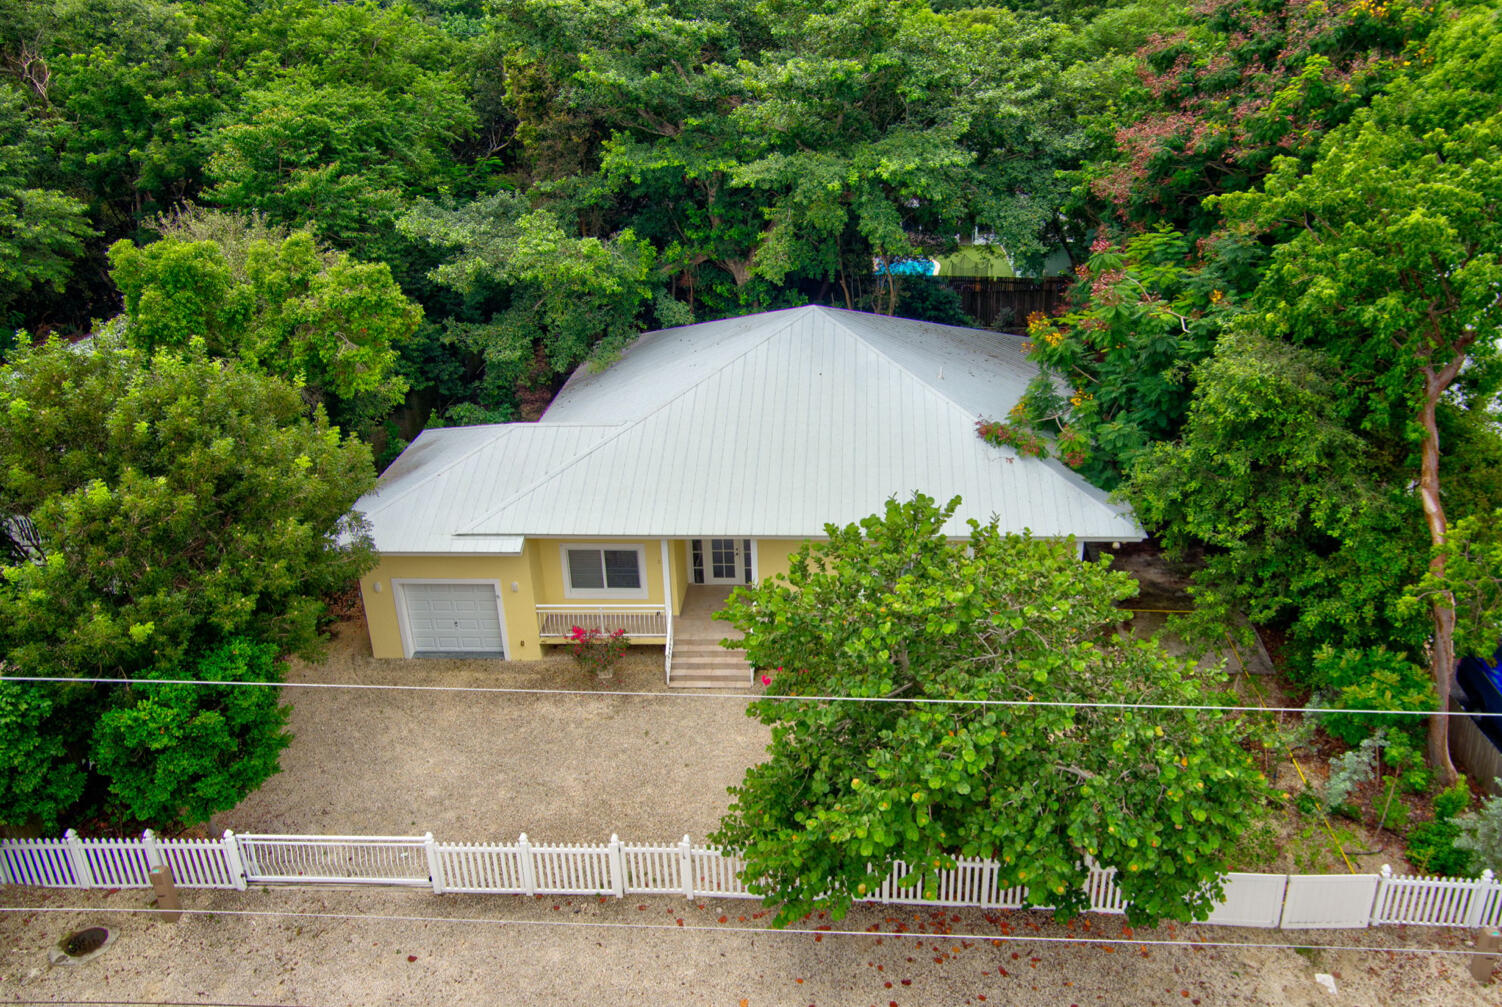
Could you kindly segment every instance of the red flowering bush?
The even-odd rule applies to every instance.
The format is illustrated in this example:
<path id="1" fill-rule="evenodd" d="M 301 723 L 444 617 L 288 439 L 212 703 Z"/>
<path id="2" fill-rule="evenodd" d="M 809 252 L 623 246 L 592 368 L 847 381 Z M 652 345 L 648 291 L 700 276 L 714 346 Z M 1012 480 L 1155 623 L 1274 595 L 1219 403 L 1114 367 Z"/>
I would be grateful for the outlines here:
<path id="1" fill-rule="evenodd" d="M 613 674 L 614 667 L 630 646 L 630 642 L 624 629 L 617 629 L 606 634 L 597 629 L 588 629 L 572 626 L 568 635 L 569 650 L 576 663 L 582 668 L 594 672 L 598 677 L 605 678 Z"/>

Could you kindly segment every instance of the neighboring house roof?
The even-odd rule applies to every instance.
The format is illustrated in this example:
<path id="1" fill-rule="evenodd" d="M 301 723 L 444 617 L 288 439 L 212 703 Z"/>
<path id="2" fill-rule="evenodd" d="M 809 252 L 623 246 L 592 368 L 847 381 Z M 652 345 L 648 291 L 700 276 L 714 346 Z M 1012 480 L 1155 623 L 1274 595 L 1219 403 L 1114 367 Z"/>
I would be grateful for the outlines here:
<path id="1" fill-rule="evenodd" d="M 524 536 L 687 537 L 722 535 L 801 538 L 821 536 L 826 523 L 848 524 L 880 509 L 886 499 L 921 491 L 943 502 L 958 493 L 964 504 L 945 531 L 963 537 L 970 517 L 985 522 L 995 513 L 1005 530 L 1108 541 L 1143 537 L 1130 513 L 1055 460 L 1028 459 L 981 442 L 973 427 L 979 416 L 1004 416 L 1036 373 L 1015 336 L 818 307 L 806 307 L 647 333 L 604 371 L 578 370 L 539 423 L 429 431 L 420 436 L 358 507 L 370 516 L 378 550 L 385 552 L 515 552 Z"/>

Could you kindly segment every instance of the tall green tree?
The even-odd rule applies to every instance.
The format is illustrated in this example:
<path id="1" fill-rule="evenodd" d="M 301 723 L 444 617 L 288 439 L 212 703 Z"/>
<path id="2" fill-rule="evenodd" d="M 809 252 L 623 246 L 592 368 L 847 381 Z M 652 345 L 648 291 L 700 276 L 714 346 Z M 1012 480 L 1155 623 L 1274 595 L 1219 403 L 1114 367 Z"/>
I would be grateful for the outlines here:
<path id="1" fill-rule="evenodd" d="M 1348 423 L 1377 434 L 1393 431 L 1410 445 L 1403 471 L 1413 482 L 1433 550 L 1429 571 L 1443 582 L 1449 521 L 1443 494 L 1439 411 L 1443 408 L 1488 409 L 1497 390 L 1502 343 L 1502 116 L 1495 99 L 1502 87 L 1502 23 L 1490 7 L 1465 12 L 1428 39 L 1426 67 L 1394 82 L 1366 109 L 1327 138 L 1307 175 L 1289 158 L 1276 163 L 1263 191 L 1222 197 L 1221 203 L 1234 225 L 1260 230 L 1298 228 L 1293 237 L 1277 247 L 1249 308 L 1249 323 L 1293 344 L 1316 346 L 1339 361 L 1354 386 L 1340 399 Z M 1431 667 L 1441 712 L 1447 708 L 1454 653 L 1455 604 L 1452 592 L 1442 589 L 1431 595 Z M 1428 759 L 1447 778 L 1455 776 L 1447 745 L 1448 718 L 1432 718 Z"/>
<path id="2" fill-rule="evenodd" d="M 0 382 L 0 508 L 8 556 L 0 573 L 0 647 L 11 674 L 88 678 L 202 677 L 209 666 L 258 681 L 279 674 L 276 654 L 319 655 L 325 595 L 367 570 L 373 558 L 351 505 L 372 482 L 369 449 L 330 428 L 319 409 L 310 420 L 302 396 L 291 385 L 206 356 L 200 345 L 150 355 L 127 347 L 111 327 L 79 347 L 53 341 L 19 349 Z M 54 688 L 39 696 L 17 693 L 35 687 L 8 683 L 0 697 L 0 746 L 18 783 L 0 807 L 0 821 L 19 825 L 35 816 L 54 821 L 66 812 L 191 818 L 230 806 L 275 767 L 274 752 L 285 743 L 275 694 L 238 706 L 229 697 L 174 695 L 87 684 Z M 182 740 L 180 771 L 163 772 L 152 790 L 140 784 L 147 721 Z M 39 764 L 76 791 L 47 799 L 23 781 L 37 778 Z M 243 651 L 243 668 L 219 649 L 240 639 L 270 651 Z M 24 743 L 24 733 L 44 729 L 45 744 Z M 194 752 L 195 737 L 210 748 Z"/>
<path id="3" fill-rule="evenodd" d="M 47 154 L 50 146 L 43 125 L 32 116 L 18 88 L 0 81 L 0 313 L 7 313 L 24 294 L 38 287 L 60 293 L 66 287 L 75 261 L 83 255 L 86 241 L 94 235 L 84 202 L 48 185 Z"/>
<path id="4" fill-rule="evenodd" d="M 1153 643 L 1124 641 L 1115 634 L 1119 601 L 1136 591 L 1131 577 L 1077 559 L 1073 544 L 1000 534 L 996 526 L 971 523 L 967 540 L 949 540 L 943 532 L 959 501 L 942 508 L 920 495 L 848 527 L 827 527 L 828 542 L 806 545 L 793 555 L 788 576 L 737 592 L 721 616 L 741 630 L 750 663 L 773 674 L 768 697 L 753 702 L 747 712 L 773 728 L 768 760 L 749 770 L 713 840 L 745 857 L 747 885 L 778 905 L 777 922 L 785 924 L 821 907 L 839 916 L 857 899 L 875 890 L 898 861 L 908 866 L 904 883 L 932 897 L 937 873 L 962 857 L 997 860 L 999 887 L 1024 886 L 1031 905 L 1052 905 L 1065 917 L 1089 905 L 1083 887 L 1088 862 L 1115 868 L 1132 922 L 1203 918 L 1213 904 L 1233 844 L 1264 785 L 1241 746 L 1238 722 L 1214 710 L 1221 674 L 1200 674 Z M 1179 709 L 1109 709 L 1080 705 L 1106 697 L 1126 703 L 1171 705 Z"/>
<path id="5" fill-rule="evenodd" d="M 385 264 L 356 262 L 344 254 L 319 249 L 309 233 L 266 232 L 268 237 L 248 239 L 246 226 L 224 223 L 215 227 L 212 214 L 193 218 L 218 239 L 193 241 L 171 236 L 141 247 L 125 239 L 111 248 L 112 276 L 124 295 L 127 341 L 148 353 L 163 348 L 182 350 L 201 338 L 210 354 L 237 359 L 247 367 L 305 384 L 311 402 L 326 404 L 337 419 L 363 431 L 401 402 L 408 384 L 397 372 L 398 352 L 419 326 L 422 311 L 405 297 Z"/>

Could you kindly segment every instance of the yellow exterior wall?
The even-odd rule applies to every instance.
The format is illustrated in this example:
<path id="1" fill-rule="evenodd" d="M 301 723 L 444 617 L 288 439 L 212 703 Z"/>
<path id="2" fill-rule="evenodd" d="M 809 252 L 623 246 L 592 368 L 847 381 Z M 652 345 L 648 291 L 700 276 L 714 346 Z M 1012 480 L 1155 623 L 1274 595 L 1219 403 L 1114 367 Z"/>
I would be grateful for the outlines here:
<path id="1" fill-rule="evenodd" d="M 660 540 L 580 539 L 528 539 L 524 548 L 525 553 L 536 552 L 534 569 L 540 573 L 537 604 L 586 604 L 597 601 L 609 604 L 611 599 L 588 599 L 572 598 L 567 595 L 561 548 L 566 544 L 602 545 L 609 548 L 640 547 L 643 553 L 643 570 L 647 591 L 647 597 L 625 597 L 617 600 L 622 604 L 663 604 L 662 556 Z"/>
<path id="2" fill-rule="evenodd" d="M 566 592 L 561 547 L 566 543 L 641 547 L 647 597 L 618 599 L 623 604 L 663 604 L 664 592 L 661 539 L 618 541 L 604 539 L 527 539 L 521 556 L 382 556 L 379 565 L 360 581 L 373 653 L 376 658 L 403 658 L 404 652 L 392 580 L 494 580 L 500 583 L 507 653 L 510 660 L 537 660 L 543 655 L 537 636 L 537 604 L 610 604 L 610 599 L 571 599 Z M 756 541 L 756 575 L 760 580 L 787 572 L 789 555 L 803 544 L 802 540 L 762 539 Z M 690 582 L 688 541 L 671 540 L 668 549 L 673 613 L 681 614 Z M 664 639 L 643 637 L 632 641 L 643 644 L 661 644 Z"/>
<path id="3" fill-rule="evenodd" d="M 789 555 L 805 544 L 804 540 L 784 539 L 758 539 L 756 543 L 756 564 L 755 575 L 760 580 L 787 573 L 789 568 Z"/>
<path id="4" fill-rule="evenodd" d="M 374 657 L 401 659 L 404 655 L 392 579 L 437 580 L 495 580 L 500 582 L 505 638 L 509 657 L 518 660 L 534 660 L 542 657 L 537 638 L 536 598 L 533 592 L 532 564 L 525 553 L 520 556 L 383 556 L 378 566 L 361 580 L 360 584 Z"/>
<path id="5" fill-rule="evenodd" d="M 639 546 L 642 550 L 647 597 L 621 598 L 620 604 L 663 604 L 664 591 L 661 540 L 614 541 L 603 539 L 527 539 L 521 556 L 382 556 L 379 565 L 360 581 L 373 653 L 376 658 L 400 658 L 405 657 L 392 580 L 499 580 L 508 658 L 523 661 L 539 659 L 543 655 L 537 637 L 537 604 L 609 604 L 611 599 L 571 598 L 566 593 L 561 546 L 574 542 L 613 546 Z M 686 546 L 680 542 L 669 542 L 669 563 L 674 567 L 672 588 L 674 613 L 681 613 L 687 587 Z M 663 637 L 639 637 L 633 643 L 662 645 Z"/>

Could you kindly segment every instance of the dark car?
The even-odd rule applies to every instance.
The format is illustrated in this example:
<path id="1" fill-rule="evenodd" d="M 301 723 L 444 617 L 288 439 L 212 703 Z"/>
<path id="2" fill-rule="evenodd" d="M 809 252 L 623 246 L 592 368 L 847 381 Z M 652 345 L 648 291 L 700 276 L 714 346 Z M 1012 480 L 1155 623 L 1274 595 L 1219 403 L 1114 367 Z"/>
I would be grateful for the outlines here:
<path id="1" fill-rule="evenodd" d="M 1499 716 L 1477 717 L 1472 719 L 1495 746 L 1502 750 L 1502 643 L 1489 660 L 1476 657 L 1465 657 L 1457 664 L 1456 681 L 1462 693 L 1457 697 L 1466 711 L 1474 713 L 1485 712 Z"/>

